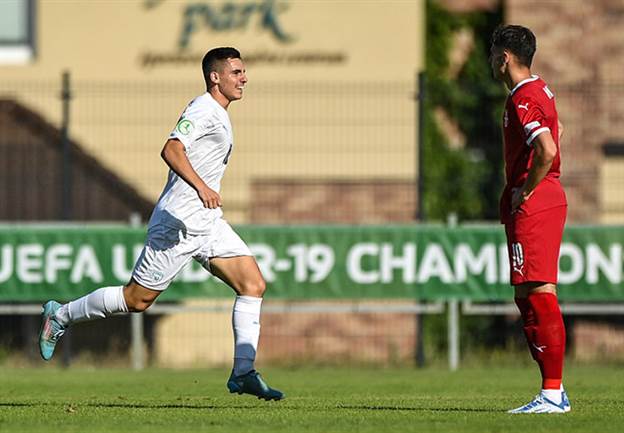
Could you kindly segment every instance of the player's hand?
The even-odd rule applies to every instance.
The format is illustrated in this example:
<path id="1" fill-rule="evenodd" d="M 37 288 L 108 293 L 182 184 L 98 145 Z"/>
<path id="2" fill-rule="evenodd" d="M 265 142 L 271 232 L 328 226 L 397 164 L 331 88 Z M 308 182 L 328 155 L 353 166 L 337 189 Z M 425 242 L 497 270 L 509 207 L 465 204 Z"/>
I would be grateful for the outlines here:
<path id="1" fill-rule="evenodd" d="M 519 187 L 521 188 L 516 188 L 512 189 L 511 212 L 514 213 L 518 211 L 521 205 L 529 199 L 533 193 L 533 191 L 527 193 L 524 189 L 524 187 Z"/>
<path id="2" fill-rule="evenodd" d="M 214 209 L 222 206 L 221 198 L 218 193 L 207 186 L 205 186 L 198 189 L 197 193 L 205 208 Z"/>

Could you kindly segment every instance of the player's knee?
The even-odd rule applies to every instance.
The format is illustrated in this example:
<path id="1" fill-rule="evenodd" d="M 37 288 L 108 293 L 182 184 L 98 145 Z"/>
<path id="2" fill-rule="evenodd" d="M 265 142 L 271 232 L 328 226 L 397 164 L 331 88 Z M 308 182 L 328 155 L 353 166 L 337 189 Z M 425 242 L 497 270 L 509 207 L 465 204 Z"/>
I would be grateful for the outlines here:
<path id="1" fill-rule="evenodd" d="M 143 312 L 149 308 L 152 305 L 153 301 L 145 300 L 131 300 L 129 303 L 127 300 L 127 306 L 129 311 L 132 312 Z"/>
<path id="2" fill-rule="evenodd" d="M 128 309 L 128 311 L 133 312 L 143 312 L 152 305 L 153 299 L 137 296 L 132 296 L 132 295 L 125 298 Z"/>
<path id="3" fill-rule="evenodd" d="M 247 282 L 243 284 L 240 290 L 240 295 L 247 296 L 259 297 L 263 297 L 266 290 L 266 284 L 263 278 L 259 278 L 252 281 Z"/>
<path id="4" fill-rule="evenodd" d="M 159 292 L 147 289 L 141 286 L 132 280 L 124 289 L 124 299 L 129 312 L 142 312 L 149 308 L 158 296 Z"/>

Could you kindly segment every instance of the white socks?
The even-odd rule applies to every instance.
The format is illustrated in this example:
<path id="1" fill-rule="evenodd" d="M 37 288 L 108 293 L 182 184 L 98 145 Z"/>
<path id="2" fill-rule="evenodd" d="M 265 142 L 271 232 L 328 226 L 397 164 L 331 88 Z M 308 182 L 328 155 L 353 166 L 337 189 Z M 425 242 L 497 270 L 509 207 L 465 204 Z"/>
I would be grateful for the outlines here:
<path id="1" fill-rule="evenodd" d="M 557 404 L 561 404 L 562 400 L 562 397 L 563 387 L 561 384 L 560 389 L 542 389 L 541 391 L 542 395 L 551 401 Z"/>
<path id="2" fill-rule="evenodd" d="M 122 312 L 128 312 L 128 308 L 125 301 L 123 293 L 123 286 L 112 286 L 98 289 L 85 296 L 61 306 L 56 314 L 56 318 L 61 325 L 66 326 L 74 323 L 93 320 L 107 317 L 115 313 Z"/>
<path id="3" fill-rule="evenodd" d="M 232 319 L 235 346 L 234 353 L 234 374 L 238 376 L 245 374 L 254 369 L 254 365 L 260 332 L 260 315 L 262 298 L 247 296 L 237 296 L 234 303 Z M 61 325 L 66 326 L 80 322 L 93 320 L 107 317 L 115 313 L 129 312 L 123 294 L 123 286 L 103 287 L 83 297 L 63 305 L 59 309 L 56 314 L 56 318 Z"/>
<path id="4" fill-rule="evenodd" d="M 234 375 L 238 376 L 245 374 L 254 369 L 254 365 L 260 332 L 260 314 L 262 298 L 258 298 L 249 296 L 237 296 L 234 304 L 232 320 L 234 335 L 235 350 L 234 351 Z"/>

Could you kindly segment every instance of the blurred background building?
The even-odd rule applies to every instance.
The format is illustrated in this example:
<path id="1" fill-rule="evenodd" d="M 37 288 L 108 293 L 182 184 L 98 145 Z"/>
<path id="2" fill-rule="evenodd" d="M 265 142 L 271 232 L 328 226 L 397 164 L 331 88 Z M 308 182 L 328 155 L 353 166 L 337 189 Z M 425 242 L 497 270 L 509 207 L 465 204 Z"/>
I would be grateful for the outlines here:
<path id="1" fill-rule="evenodd" d="M 124 2 L 74 2 L 3 1 L 2 19 L 12 24 L 16 44 L 7 46 L 0 75 L 6 122 L 13 123 L 31 113 L 58 129 L 62 121 L 60 77 L 64 71 L 70 72 L 70 134 L 77 147 L 118 178 L 108 184 L 122 182 L 144 200 L 155 202 L 164 185 L 167 169 L 158 156 L 161 148 L 187 102 L 205 91 L 200 62 L 206 51 L 217 46 L 234 46 L 243 53 L 249 80 L 244 101 L 229 108 L 235 132 L 235 159 L 222 186 L 227 216 L 231 222 L 406 221 L 414 219 L 416 154 L 414 89 L 416 73 L 422 69 L 424 8 L 422 2 L 289 2 L 269 0 L 231 1 L 161 1 L 139 0 Z M 88 215 L 76 208 L 72 214 L 78 219 L 128 219 L 121 211 L 113 215 L 97 211 Z M 98 207 L 90 193 L 74 189 L 72 203 Z M 5 219 L 55 219 L 55 214 L 0 214 Z M 28 149 L 21 145 L 2 158 L 9 165 Z M 3 129 L 3 136 L 14 136 L 34 128 Z M 2 182 L 15 192 L 15 182 Z M 145 217 L 145 210 L 137 205 L 136 211 Z M 386 206 L 370 206 L 372 200 Z M 54 139 L 45 140 L 54 148 Z"/>
<path id="2" fill-rule="evenodd" d="M 243 54 L 249 79 L 243 100 L 230 106 L 236 146 L 222 186 L 225 217 L 234 224 L 379 224 L 443 222 L 452 214 L 462 222 L 497 222 L 497 199 L 503 185 L 500 121 L 506 91 L 491 79 L 487 58 L 491 31 L 501 22 L 522 24 L 534 30 L 539 43 L 533 70 L 547 81 L 557 96 L 559 114 L 565 128 L 563 140 L 563 181 L 570 205 L 569 222 L 587 224 L 624 223 L 624 82 L 621 74 L 624 64 L 624 6 L 620 0 L 567 0 L 537 1 L 514 0 L 313 1 L 297 0 L 136 0 L 121 2 L 6 0 L 0 1 L 0 222 L 74 221 L 146 221 L 165 183 L 167 168 L 158 155 L 186 102 L 205 91 L 200 60 L 212 46 L 236 46 Z M 315 353 L 386 362 L 413 358 L 419 328 L 415 314 L 371 313 L 367 314 L 275 314 L 265 316 L 263 342 L 277 360 L 292 348 L 291 359 Z M 227 362 L 231 343 L 227 313 L 186 313 L 152 317 L 145 325 L 151 353 L 161 365 L 182 366 L 205 362 Z M 129 336 L 125 319 L 75 328 L 74 349 L 126 352 Z M 29 347 L 37 325 L 35 316 L 0 316 L 5 323 L 0 343 L 15 349 Z M 503 347 L 516 318 L 496 317 L 464 331 L 470 340 L 488 327 L 491 341 Z M 579 325 L 577 336 L 613 333 L 613 325 L 592 324 L 592 333 Z M 209 335 L 197 335 L 197 321 L 212 321 Z M 93 333 L 109 335 L 103 345 L 92 340 Z"/>

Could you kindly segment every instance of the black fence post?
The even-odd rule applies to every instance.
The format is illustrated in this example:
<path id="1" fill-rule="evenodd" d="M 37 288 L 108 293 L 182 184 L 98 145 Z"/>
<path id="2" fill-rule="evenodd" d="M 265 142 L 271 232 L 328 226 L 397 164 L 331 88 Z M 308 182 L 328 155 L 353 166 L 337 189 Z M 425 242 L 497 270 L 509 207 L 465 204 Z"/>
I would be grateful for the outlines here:
<path id="1" fill-rule="evenodd" d="M 415 218 L 420 223 L 424 223 L 426 216 L 424 202 L 424 163 L 425 141 L 425 98 L 426 74 L 423 70 L 416 75 L 417 85 L 416 105 L 417 111 L 417 135 L 416 139 L 417 151 L 417 206 Z M 425 363 L 424 334 L 424 312 L 419 312 L 416 316 L 416 336 L 415 359 L 416 365 L 420 368 L 424 367 Z M 421 304 L 423 300 L 417 297 L 417 303 Z"/>
<path id="2" fill-rule="evenodd" d="M 62 179 L 61 202 L 61 220 L 66 221 L 72 219 L 72 200 L 71 196 L 72 188 L 72 158 L 69 137 L 70 111 L 71 92 L 70 85 L 70 75 L 68 71 L 63 71 L 62 76 L 61 103 L 62 103 L 61 137 L 62 153 L 61 166 Z"/>
<path id="3" fill-rule="evenodd" d="M 62 106 L 61 133 L 62 156 L 61 161 L 62 184 L 61 197 L 61 212 L 60 219 L 64 221 L 72 220 L 72 162 L 71 147 L 69 137 L 70 116 L 71 90 L 70 73 L 65 70 L 62 74 L 61 102 Z M 71 331 L 67 330 L 63 339 L 62 350 L 62 365 L 67 368 L 71 363 Z"/>

